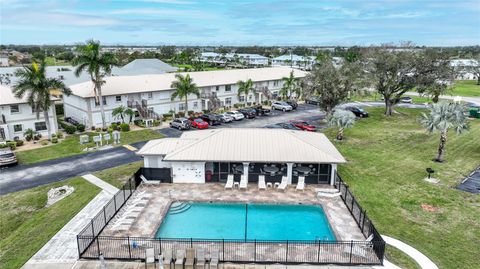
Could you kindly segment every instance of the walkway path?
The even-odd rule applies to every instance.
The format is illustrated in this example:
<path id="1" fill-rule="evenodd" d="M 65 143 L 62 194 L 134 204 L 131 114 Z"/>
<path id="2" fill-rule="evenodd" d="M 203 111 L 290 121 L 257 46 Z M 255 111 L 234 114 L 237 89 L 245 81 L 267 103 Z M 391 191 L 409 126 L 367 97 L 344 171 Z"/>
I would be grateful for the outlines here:
<path id="1" fill-rule="evenodd" d="M 71 268 L 78 259 L 78 252 L 76 236 L 107 203 L 119 189 L 90 174 L 83 176 L 83 177 L 90 182 L 103 190 L 93 199 L 76 215 L 26 263 L 22 268 L 26 269 Z"/>
<path id="2" fill-rule="evenodd" d="M 388 236 L 382 235 L 382 237 L 388 245 L 390 245 L 398 249 L 403 252 L 409 256 L 419 264 L 421 268 L 426 269 L 438 269 L 438 268 L 430 259 L 420 252 L 414 248 L 398 240 Z"/>
<path id="3" fill-rule="evenodd" d="M 467 103 L 471 103 L 476 105 L 480 105 L 480 97 L 469 97 L 461 96 L 461 100 L 467 102 Z M 456 96 L 446 95 L 442 95 L 438 98 L 443 99 L 453 100 Z M 415 92 L 407 92 L 404 94 L 408 95 L 417 96 L 421 96 L 419 93 Z"/>

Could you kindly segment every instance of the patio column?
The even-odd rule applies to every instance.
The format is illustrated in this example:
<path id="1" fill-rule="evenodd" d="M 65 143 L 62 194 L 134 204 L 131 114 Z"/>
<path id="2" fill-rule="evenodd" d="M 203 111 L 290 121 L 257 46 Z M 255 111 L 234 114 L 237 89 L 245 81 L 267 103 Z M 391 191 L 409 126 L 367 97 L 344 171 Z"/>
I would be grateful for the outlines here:
<path id="1" fill-rule="evenodd" d="M 259 104 L 262 104 L 262 93 L 261 92 L 257 93 L 259 94 Z"/>
<path id="2" fill-rule="evenodd" d="M 292 183 L 293 166 L 293 163 L 286 163 L 287 165 L 287 183 L 291 185 Z"/>
<path id="3" fill-rule="evenodd" d="M 335 183 L 335 176 L 337 172 L 337 164 L 331 164 L 330 185 L 334 185 Z"/>
<path id="4" fill-rule="evenodd" d="M 249 162 L 243 162 L 243 174 L 245 177 L 248 182 L 249 166 Z"/>

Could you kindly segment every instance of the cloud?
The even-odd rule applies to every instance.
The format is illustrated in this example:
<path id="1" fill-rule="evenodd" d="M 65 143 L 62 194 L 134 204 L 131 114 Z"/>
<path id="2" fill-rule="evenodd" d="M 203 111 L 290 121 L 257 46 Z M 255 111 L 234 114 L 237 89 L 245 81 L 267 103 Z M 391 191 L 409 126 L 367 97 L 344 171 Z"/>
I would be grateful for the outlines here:
<path id="1" fill-rule="evenodd" d="M 154 8 L 129 8 L 125 9 L 117 9 L 109 11 L 108 14 L 117 15 L 152 15 L 175 16 L 187 16 L 199 18 L 206 18 L 211 17 L 211 13 L 195 10 L 174 9 L 170 9 L 160 8 L 162 9 Z"/>

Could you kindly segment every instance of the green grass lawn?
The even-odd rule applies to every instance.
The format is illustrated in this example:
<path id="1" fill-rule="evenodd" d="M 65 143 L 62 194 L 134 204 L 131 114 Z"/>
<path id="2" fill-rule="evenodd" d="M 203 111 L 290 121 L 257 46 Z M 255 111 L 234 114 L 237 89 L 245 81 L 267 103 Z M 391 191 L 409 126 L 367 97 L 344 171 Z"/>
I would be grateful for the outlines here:
<path id="1" fill-rule="evenodd" d="M 103 180 L 118 188 L 122 188 L 125 183 L 139 168 L 143 166 L 143 161 L 140 161 L 132 163 L 112 168 L 107 169 L 94 173 L 94 175 Z"/>
<path id="2" fill-rule="evenodd" d="M 84 149 L 88 147 L 94 147 L 93 143 L 81 145 L 79 142 L 79 134 L 69 136 L 61 142 L 57 144 L 43 147 L 35 149 L 17 152 L 17 157 L 20 163 L 26 164 L 44 161 L 64 157 L 85 153 Z M 127 144 L 154 139 L 160 138 L 164 137 L 156 131 L 148 129 L 143 130 L 124 132 L 121 133 L 121 144 Z M 87 134 L 91 136 L 97 135 L 96 133 L 92 132 Z"/>
<path id="3" fill-rule="evenodd" d="M 477 85 L 477 81 L 475 80 L 460 80 L 456 81 L 452 91 L 448 93 L 454 96 L 465 96 L 480 97 L 480 85 Z"/>
<path id="4" fill-rule="evenodd" d="M 100 192 L 100 189 L 79 177 L 63 181 L 5 195 L 0 197 L 0 268 L 4 269 L 19 268 L 46 243 L 74 216 L 92 199 Z M 47 200 L 47 191 L 51 188 L 58 187 L 64 185 L 73 186 L 75 189 L 73 193 L 48 208 L 45 208 Z"/>
<path id="5" fill-rule="evenodd" d="M 333 142 L 347 159 L 349 163 L 341 166 L 339 170 L 344 179 L 350 186 L 353 193 L 370 216 L 381 233 L 394 237 L 411 245 L 429 257 L 441 268 L 478 268 L 480 233 L 480 196 L 457 190 L 453 188 L 480 163 L 480 120 L 471 120 L 470 131 L 458 136 L 450 132 L 446 147 L 445 163 L 436 163 L 431 161 L 435 156 L 439 140 L 439 134 L 427 134 L 417 121 L 422 110 L 414 109 L 395 108 L 399 113 L 390 118 L 383 115 L 384 108 L 368 108 L 371 117 L 357 121 L 355 126 L 345 132 L 346 140 Z M 407 268 L 414 268 L 414 264 L 396 251 L 387 252 L 391 261 Z M 442 181 L 436 186 L 424 181 L 426 167 L 431 167 L 436 171 L 434 176 Z M 430 205 L 438 208 L 437 212 L 428 212 L 422 209 L 422 204 Z M 335 129 L 326 129 L 326 134 L 332 139 L 335 135 Z"/>

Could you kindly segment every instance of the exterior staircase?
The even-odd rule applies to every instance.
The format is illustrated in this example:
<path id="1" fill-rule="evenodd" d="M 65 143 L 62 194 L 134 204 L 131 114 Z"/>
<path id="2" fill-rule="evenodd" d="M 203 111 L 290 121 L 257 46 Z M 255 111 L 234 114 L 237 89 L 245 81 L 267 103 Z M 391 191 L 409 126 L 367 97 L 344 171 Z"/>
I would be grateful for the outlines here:
<path id="1" fill-rule="evenodd" d="M 132 108 L 136 108 L 140 115 L 143 119 L 147 119 L 162 120 L 163 118 L 162 116 L 154 111 L 153 108 L 148 108 L 147 102 L 148 101 L 144 99 L 143 98 L 141 102 L 130 100 L 128 102 L 128 107 Z"/>
<path id="2" fill-rule="evenodd" d="M 213 111 L 217 111 L 221 106 L 222 108 L 222 103 L 220 99 L 217 96 L 216 92 L 205 92 L 201 94 L 201 98 L 207 100 L 208 104 L 208 110 Z"/>
<path id="3" fill-rule="evenodd" d="M 269 100 L 273 99 L 273 95 L 270 90 L 269 90 L 267 86 L 259 86 L 261 87 L 257 87 L 256 86 L 255 91 L 258 92 L 262 93 L 263 96 L 265 96 L 265 100 Z"/>

